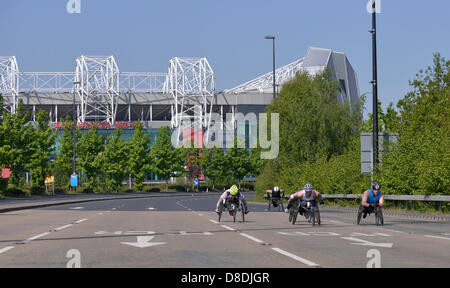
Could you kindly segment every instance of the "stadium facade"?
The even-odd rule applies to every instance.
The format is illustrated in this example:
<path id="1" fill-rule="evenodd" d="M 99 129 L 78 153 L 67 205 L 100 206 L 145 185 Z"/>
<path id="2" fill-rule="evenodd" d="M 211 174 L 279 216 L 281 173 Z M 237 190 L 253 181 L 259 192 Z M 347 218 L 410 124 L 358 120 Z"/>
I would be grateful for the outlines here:
<path id="1" fill-rule="evenodd" d="M 267 105 L 271 103 L 273 96 L 273 73 L 271 72 L 233 88 L 222 91 L 215 91 L 215 82 L 214 73 L 206 58 L 170 58 L 168 73 L 121 72 L 113 56 L 103 57 L 83 56 L 76 59 L 75 72 L 21 72 L 16 57 L 0 57 L 0 91 L 4 99 L 4 109 L 15 112 L 19 99 L 23 100 L 25 110 L 30 112 L 30 121 L 34 121 L 36 112 L 43 109 L 49 113 L 53 127 L 58 128 L 60 120 L 68 115 L 72 118 L 75 103 L 77 120 L 79 128 L 89 128 L 89 123 L 98 122 L 102 128 L 116 128 L 133 129 L 135 121 L 140 119 L 146 129 L 157 129 L 163 126 L 180 127 L 185 120 L 200 121 L 205 128 L 209 125 L 213 113 L 220 115 L 223 121 L 220 126 L 226 130 L 237 129 L 233 117 L 227 119 L 226 114 L 247 113 L 263 113 Z M 359 99 L 359 91 L 356 73 L 344 53 L 337 52 L 327 49 L 309 47 L 305 57 L 275 70 L 277 91 L 287 81 L 293 78 L 296 72 L 305 71 L 313 75 L 328 68 L 333 79 L 338 81 L 342 89 L 338 96 L 338 102 L 353 102 Z"/>

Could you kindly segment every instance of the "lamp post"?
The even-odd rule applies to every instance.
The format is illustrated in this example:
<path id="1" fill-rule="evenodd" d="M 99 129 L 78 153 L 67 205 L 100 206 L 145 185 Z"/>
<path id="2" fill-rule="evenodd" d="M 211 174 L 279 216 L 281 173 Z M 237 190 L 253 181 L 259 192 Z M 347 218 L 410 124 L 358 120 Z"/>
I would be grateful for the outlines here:
<path id="1" fill-rule="evenodd" d="M 265 36 L 265 39 L 273 40 L 273 100 L 276 96 L 276 87 L 275 70 L 275 36 L 271 36 L 269 35 L 270 36 Z"/>
<path id="2" fill-rule="evenodd" d="M 73 125 L 72 129 L 73 135 L 73 174 L 71 175 L 76 175 L 76 122 L 77 124 L 76 115 L 76 108 L 75 95 L 77 90 L 77 86 L 81 83 L 77 81 L 72 84 L 74 84 L 73 103 Z M 76 193 L 76 185 L 74 188 Z"/>
<path id="3" fill-rule="evenodd" d="M 373 89 L 372 95 L 373 97 L 373 151 L 373 164 L 372 171 L 375 172 L 376 166 L 378 162 L 378 107 L 377 70 L 377 64 L 376 41 L 376 10 L 375 3 L 378 1 L 372 0 L 372 30 L 368 31 L 372 34 L 372 49 L 373 75 L 373 79 L 371 82 Z"/>

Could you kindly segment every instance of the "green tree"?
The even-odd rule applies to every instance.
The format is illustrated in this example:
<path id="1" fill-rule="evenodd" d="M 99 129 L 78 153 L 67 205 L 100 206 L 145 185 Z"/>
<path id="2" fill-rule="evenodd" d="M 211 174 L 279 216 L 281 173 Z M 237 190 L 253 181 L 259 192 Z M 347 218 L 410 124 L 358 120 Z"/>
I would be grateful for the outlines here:
<path id="1" fill-rule="evenodd" d="M 25 171 L 27 163 L 29 160 L 31 153 L 31 138 L 34 133 L 32 125 L 29 124 L 29 113 L 23 113 L 23 101 L 21 98 L 15 113 L 16 114 L 8 113 L 4 116 L 2 125 L 3 127 L 2 131 L 3 136 L 0 136 L 3 140 L 3 148 L 0 149 L 0 153 L 3 154 L 2 157 L 3 166 L 7 167 L 11 169 L 11 183 L 16 186 L 20 184 L 21 173 Z"/>
<path id="2" fill-rule="evenodd" d="M 240 148 L 239 141 L 243 141 L 241 139 L 235 138 L 233 147 L 227 150 L 225 157 L 226 164 L 228 168 L 229 174 L 233 179 L 234 181 L 238 182 L 240 190 L 241 182 L 245 176 L 249 176 L 252 168 L 250 158 L 245 148 Z"/>
<path id="3" fill-rule="evenodd" d="M 161 127 L 158 132 L 158 137 L 153 146 L 151 151 L 152 167 L 153 172 L 157 175 L 164 178 L 166 182 L 166 192 L 168 189 L 168 182 L 170 177 L 174 177 L 179 176 L 184 172 L 185 156 L 185 151 L 182 149 L 175 149 L 172 144 L 171 140 L 170 131 L 169 127 Z"/>
<path id="4" fill-rule="evenodd" d="M 120 139 L 123 131 L 120 129 L 114 129 L 114 135 L 108 137 L 108 142 L 102 155 L 103 170 L 106 174 L 106 184 L 109 190 L 114 192 L 118 192 L 122 186 L 122 182 L 125 178 L 126 174 L 126 170 L 128 162 L 129 148 L 126 141 Z"/>
<path id="5" fill-rule="evenodd" d="M 428 67 L 425 71 L 421 70 L 410 84 L 413 90 L 406 94 L 404 98 L 398 102 L 397 107 L 399 108 L 401 117 L 398 126 L 398 131 L 400 135 L 398 145 L 393 146 L 390 153 L 385 153 L 379 176 L 387 192 L 395 194 L 423 194 L 427 195 L 434 194 L 450 194 L 450 139 L 448 134 L 450 122 L 450 61 L 443 59 L 438 52 L 433 58 L 434 66 Z"/>
<path id="6" fill-rule="evenodd" d="M 278 113 L 280 121 L 279 137 L 280 141 L 279 162 L 284 166 L 311 160 L 316 160 L 325 155 L 328 159 L 333 155 L 342 154 L 351 139 L 358 136 L 358 129 L 362 119 L 361 102 L 350 104 L 338 104 L 337 97 L 340 87 L 337 81 L 331 81 L 329 72 L 325 71 L 312 77 L 306 72 L 297 74 L 294 79 L 284 85 L 277 98 L 267 108 L 268 113 Z"/>
<path id="7" fill-rule="evenodd" d="M 224 153 L 224 150 L 220 148 L 215 147 L 208 149 L 204 149 L 201 158 L 202 171 L 212 184 L 212 188 L 215 189 L 215 185 L 217 185 L 219 181 L 224 180 L 224 178 L 229 172 Z"/>
<path id="8" fill-rule="evenodd" d="M 87 133 L 84 133 L 77 146 L 77 153 L 81 169 L 84 171 L 87 182 L 87 188 L 95 191 L 98 185 L 98 177 L 101 173 L 101 160 L 100 155 L 103 151 L 104 146 L 102 144 L 102 136 L 98 134 L 98 129 L 95 124 Z"/>
<path id="9" fill-rule="evenodd" d="M 33 187 L 44 187 L 45 178 L 50 175 L 51 170 L 50 163 L 50 155 L 55 149 L 54 145 L 57 134 L 49 127 L 49 117 L 45 110 L 40 110 L 37 114 L 36 128 L 31 135 L 31 154 L 26 166 L 30 170 L 31 182 Z"/>
<path id="10" fill-rule="evenodd" d="M 152 160 L 150 156 L 151 147 L 150 146 L 151 139 L 149 135 L 145 133 L 145 132 L 139 119 L 135 126 L 135 132 L 133 136 L 129 141 L 128 172 L 136 179 L 135 184 L 137 190 L 142 192 L 143 188 L 143 183 L 147 174 L 147 173 L 151 171 L 151 166 Z"/>
<path id="11" fill-rule="evenodd" d="M 60 187 L 69 187 L 70 183 L 70 176 L 73 172 L 73 122 L 68 114 L 64 120 L 61 119 L 60 122 L 63 122 L 63 130 L 58 140 L 59 144 L 57 150 L 56 159 L 54 165 L 55 184 Z M 75 128 L 75 140 L 76 150 L 82 135 L 81 131 Z"/>

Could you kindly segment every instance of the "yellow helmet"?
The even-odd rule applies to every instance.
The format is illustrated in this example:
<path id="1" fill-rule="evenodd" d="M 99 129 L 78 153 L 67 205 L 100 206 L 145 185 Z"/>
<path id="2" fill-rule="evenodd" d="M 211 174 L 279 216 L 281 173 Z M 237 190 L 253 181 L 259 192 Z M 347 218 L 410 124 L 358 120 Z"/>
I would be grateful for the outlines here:
<path id="1" fill-rule="evenodd" d="M 238 187 L 235 185 L 233 185 L 230 189 L 230 194 L 234 196 L 238 194 Z"/>

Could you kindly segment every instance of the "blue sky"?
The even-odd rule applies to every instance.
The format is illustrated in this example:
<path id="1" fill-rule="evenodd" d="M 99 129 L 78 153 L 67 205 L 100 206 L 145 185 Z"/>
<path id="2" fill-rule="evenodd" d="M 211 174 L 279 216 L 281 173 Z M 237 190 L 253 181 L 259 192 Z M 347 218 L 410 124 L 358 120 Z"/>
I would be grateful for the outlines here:
<path id="1" fill-rule="evenodd" d="M 371 17 L 366 10 L 367 0 L 295 0 L 257 1 L 249 0 L 81 0 L 81 14 L 69 14 L 66 10 L 67 0 L 0 0 L 0 56 L 16 55 L 20 71 L 74 71 L 75 59 L 82 54 L 89 55 L 114 55 L 121 71 L 167 72 L 170 57 L 207 57 L 215 72 L 217 91 L 233 87 L 272 70 L 272 46 L 270 41 L 264 39 L 264 35 L 276 35 L 277 68 L 303 57 L 309 46 L 329 48 L 346 54 L 357 73 L 361 93 L 370 92 L 372 88 L 369 82 L 372 78 L 371 49 L 371 37 L 368 31 L 371 27 Z M 448 59 L 450 52 L 449 22 L 450 0 L 419 1 L 381 0 L 381 14 L 377 15 L 378 42 L 379 98 L 385 108 L 389 102 L 397 103 L 410 88 L 408 83 L 419 70 L 432 64 L 432 53 L 439 52 Z M 365 107 L 371 112 L 370 94 Z"/>

